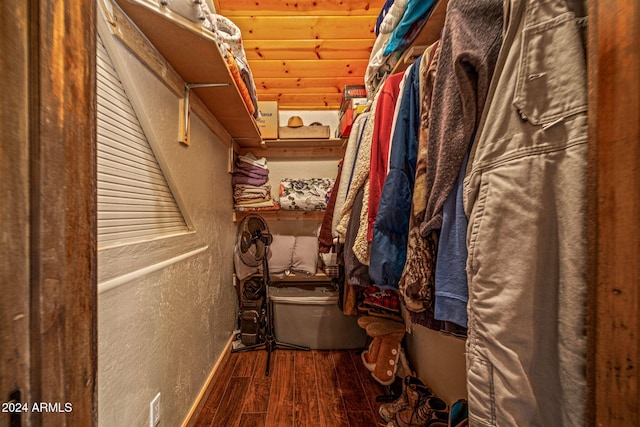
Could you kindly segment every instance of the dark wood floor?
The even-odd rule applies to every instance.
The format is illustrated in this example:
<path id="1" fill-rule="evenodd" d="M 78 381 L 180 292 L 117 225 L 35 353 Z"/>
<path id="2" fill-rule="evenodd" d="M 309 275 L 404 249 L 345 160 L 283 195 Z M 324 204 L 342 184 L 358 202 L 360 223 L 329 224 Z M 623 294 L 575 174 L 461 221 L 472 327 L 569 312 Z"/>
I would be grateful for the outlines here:
<path id="1" fill-rule="evenodd" d="M 325 350 L 297 351 L 278 349 L 272 353 L 270 375 L 265 377 L 267 353 L 263 348 L 247 352 L 231 353 L 220 366 L 213 380 L 211 391 L 193 424 L 194 426 L 235 427 L 295 426 L 334 427 L 368 427 L 385 425 L 378 414 L 379 404 L 375 397 L 385 393 L 385 388 L 371 378 L 370 372 L 363 365 L 358 352 L 354 350 Z"/>

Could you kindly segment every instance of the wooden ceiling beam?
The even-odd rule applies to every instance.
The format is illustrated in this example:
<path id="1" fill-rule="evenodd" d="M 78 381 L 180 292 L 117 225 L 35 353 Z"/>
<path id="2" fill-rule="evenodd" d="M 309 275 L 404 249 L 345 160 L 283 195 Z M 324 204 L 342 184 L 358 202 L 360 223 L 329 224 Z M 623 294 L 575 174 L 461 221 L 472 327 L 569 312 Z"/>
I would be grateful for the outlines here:
<path id="1" fill-rule="evenodd" d="M 297 88 L 313 92 L 321 92 L 326 90 L 329 93 L 342 93 L 343 89 L 345 85 L 354 85 L 363 84 L 363 78 L 359 76 L 353 77 L 339 77 L 333 76 L 323 78 L 303 77 L 260 79 L 256 79 L 255 83 L 258 90 L 274 91 L 281 92 L 289 91 Z"/>
<path id="2" fill-rule="evenodd" d="M 243 40 L 299 40 L 316 39 L 320 40 L 335 39 L 371 39 L 373 44 L 375 37 L 374 29 L 375 25 L 375 18 L 368 16 L 357 16 L 353 17 L 337 16 L 236 16 L 231 20 L 237 25 L 241 32 Z"/>
<path id="3" fill-rule="evenodd" d="M 341 102 L 341 95 L 311 94 L 289 95 L 285 94 L 277 95 L 263 95 L 258 94 L 259 101 L 277 101 L 279 110 L 287 110 L 302 109 L 309 110 L 313 109 L 332 110 L 339 110 Z"/>
<path id="4" fill-rule="evenodd" d="M 285 41 L 277 40 L 243 40 L 244 47 L 248 60 L 294 60 L 341 59 L 369 59 L 373 43 L 373 39 L 351 39 L 337 40 L 331 39 L 329 40 L 289 40 Z"/>
<path id="5" fill-rule="evenodd" d="M 368 60 L 360 59 L 362 60 L 296 60 L 292 61 L 272 60 L 266 60 L 248 61 L 253 74 L 261 79 L 272 78 L 284 78 L 291 77 L 295 78 L 306 77 L 337 77 L 364 76 Z"/>

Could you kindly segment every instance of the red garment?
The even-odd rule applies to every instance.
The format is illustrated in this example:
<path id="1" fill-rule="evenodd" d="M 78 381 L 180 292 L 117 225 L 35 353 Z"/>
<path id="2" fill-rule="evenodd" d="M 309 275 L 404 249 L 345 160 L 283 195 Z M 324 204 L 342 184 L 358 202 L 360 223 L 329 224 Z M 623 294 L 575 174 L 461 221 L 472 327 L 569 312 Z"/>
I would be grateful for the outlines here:
<path id="1" fill-rule="evenodd" d="M 374 121 L 374 126 L 372 140 L 370 163 L 368 212 L 368 222 L 367 237 L 368 243 L 372 241 L 374 226 L 383 186 L 387 173 L 388 159 L 394 112 L 396 103 L 399 93 L 399 88 L 403 77 L 403 73 L 397 73 L 388 77 L 382 86 L 377 103 Z"/>
<path id="2" fill-rule="evenodd" d="M 339 183 L 341 178 L 342 166 L 343 160 L 341 160 L 338 165 L 338 170 L 334 185 L 331 191 L 319 233 L 318 237 L 319 243 L 319 253 L 329 253 L 333 247 L 332 224 L 337 196 Z"/>

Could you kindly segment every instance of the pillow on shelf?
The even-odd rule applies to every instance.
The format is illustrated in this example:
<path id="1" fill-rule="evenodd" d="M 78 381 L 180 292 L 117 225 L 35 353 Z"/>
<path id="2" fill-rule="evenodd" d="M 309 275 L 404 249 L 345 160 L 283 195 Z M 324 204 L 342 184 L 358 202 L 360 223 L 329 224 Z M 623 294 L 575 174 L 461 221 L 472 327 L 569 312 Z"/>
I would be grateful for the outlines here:
<path id="1" fill-rule="evenodd" d="M 282 277 L 289 274 L 291 269 L 296 238 L 295 236 L 285 235 L 273 235 L 273 240 L 269 248 L 269 254 L 268 258 L 269 268 L 269 274 L 278 277 Z"/>
<path id="2" fill-rule="evenodd" d="M 318 241 L 316 236 L 297 236 L 295 239 L 295 244 L 293 248 L 293 254 L 291 268 L 294 273 L 310 276 L 316 274 L 318 261 Z"/>

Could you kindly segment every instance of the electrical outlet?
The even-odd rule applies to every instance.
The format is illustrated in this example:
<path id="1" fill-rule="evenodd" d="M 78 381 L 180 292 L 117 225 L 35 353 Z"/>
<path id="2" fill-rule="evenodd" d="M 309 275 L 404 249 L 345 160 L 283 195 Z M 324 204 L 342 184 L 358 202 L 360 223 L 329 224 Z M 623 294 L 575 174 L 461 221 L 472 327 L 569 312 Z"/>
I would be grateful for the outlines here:
<path id="1" fill-rule="evenodd" d="M 160 421 L 160 399 L 161 395 L 159 392 L 150 403 L 150 427 L 155 427 L 159 425 Z"/>

